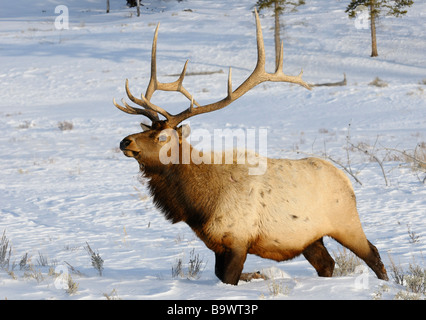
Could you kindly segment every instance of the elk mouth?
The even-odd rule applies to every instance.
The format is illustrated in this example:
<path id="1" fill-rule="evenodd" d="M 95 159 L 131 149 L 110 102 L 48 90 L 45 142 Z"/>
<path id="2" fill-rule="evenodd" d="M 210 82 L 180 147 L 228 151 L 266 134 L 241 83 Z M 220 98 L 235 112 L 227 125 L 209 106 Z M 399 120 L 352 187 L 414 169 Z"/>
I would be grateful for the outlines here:
<path id="1" fill-rule="evenodd" d="M 129 150 L 128 150 L 124 149 L 126 150 L 122 150 L 123 154 L 128 157 L 132 157 L 134 158 L 138 156 L 140 152 Z"/>

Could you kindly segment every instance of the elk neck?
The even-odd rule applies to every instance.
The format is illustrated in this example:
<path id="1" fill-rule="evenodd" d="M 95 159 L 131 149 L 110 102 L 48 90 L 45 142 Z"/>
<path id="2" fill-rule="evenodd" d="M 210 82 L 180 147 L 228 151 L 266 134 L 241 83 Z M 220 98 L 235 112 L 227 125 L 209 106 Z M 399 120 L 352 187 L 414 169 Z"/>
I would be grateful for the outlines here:
<path id="1" fill-rule="evenodd" d="M 220 193 L 223 187 L 216 184 L 221 184 L 220 179 L 217 179 L 217 172 L 218 168 L 216 165 L 202 164 L 194 164 L 191 160 L 189 164 L 161 164 L 155 167 L 145 167 L 143 174 L 149 180 L 148 185 L 155 204 L 163 213 L 167 219 L 174 223 L 182 221 L 186 222 L 193 230 L 199 230 L 209 220 L 210 216 L 215 210 Z"/>

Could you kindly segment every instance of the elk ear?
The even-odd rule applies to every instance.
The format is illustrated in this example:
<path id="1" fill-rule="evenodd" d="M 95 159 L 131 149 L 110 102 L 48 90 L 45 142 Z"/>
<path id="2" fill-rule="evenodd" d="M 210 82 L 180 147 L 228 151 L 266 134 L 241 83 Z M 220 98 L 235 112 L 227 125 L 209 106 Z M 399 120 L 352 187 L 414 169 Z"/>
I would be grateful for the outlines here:
<path id="1" fill-rule="evenodd" d="M 143 123 L 140 123 L 140 125 L 143 131 L 147 131 L 152 129 L 152 127 Z"/>
<path id="2" fill-rule="evenodd" d="M 180 137 L 185 138 L 185 139 L 190 135 L 191 131 L 189 124 L 184 124 L 179 127 L 178 127 L 177 131 Z"/>

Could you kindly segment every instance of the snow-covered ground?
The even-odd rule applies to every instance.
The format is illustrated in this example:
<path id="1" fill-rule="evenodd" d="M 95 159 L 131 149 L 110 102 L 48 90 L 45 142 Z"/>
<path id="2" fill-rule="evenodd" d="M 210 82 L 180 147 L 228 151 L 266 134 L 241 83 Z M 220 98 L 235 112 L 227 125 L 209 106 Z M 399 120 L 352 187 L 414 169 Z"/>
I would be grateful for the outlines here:
<path id="1" fill-rule="evenodd" d="M 224 72 L 185 77 L 185 86 L 201 104 L 217 100 L 225 96 L 228 66 L 232 66 L 234 87 L 241 83 L 255 66 L 256 50 L 253 1 L 193 0 L 144 1 L 141 18 L 136 17 L 136 11 L 125 7 L 125 1 L 111 1 L 111 13 L 105 14 L 105 0 L 39 1 L 13 1 L 0 6 L 0 232 L 6 236 L 12 249 L 9 266 L 0 267 L 0 299 L 101 299 L 110 298 L 133 299 L 391 299 L 403 288 L 393 283 L 378 280 L 372 272 L 341 277 L 321 278 L 303 257 L 279 263 L 249 255 L 244 271 L 264 270 L 271 278 L 232 286 L 221 283 L 214 275 L 214 256 L 185 224 L 170 225 L 153 205 L 143 184 L 139 183 L 138 164 L 118 151 L 118 144 L 125 136 L 139 131 L 140 117 L 124 114 L 113 106 L 111 99 L 125 97 L 124 82 L 127 77 L 133 93 L 144 92 L 149 78 L 151 42 L 156 24 L 160 22 L 157 63 L 160 80 L 171 82 L 189 58 L 188 72 Z M 356 28 L 345 12 L 346 2 L 310 0 L 296 12 L 283 16 L 284 68 L 287 74 L 297 74 L 303 67 L 305 80 L 310 83 L 337 82 L 347 73 L 348 85 L 339 87 L 316 87 L 311 92 L 295 85 L 265 83 L 255 88 L 226 109 L 191 119 L 192 130 L 268 128 L 268 156 L 297 158 L 309 154 L 328 155 L 345 166 L 353 168 L 362 184 L 353 181 L 361 219 L 367 238 L 377 246 L 388 269 L 392 260 L 406 271 L 411 263 L 424 267 L 426 246 L 426 187 L 421 181 L 426 174 L 391 156 L 397 153 L 384 149 L 413 150 L 426 142 L 426 104 L 425 99 L 426 63 L 425 3 L 417 1 L 404 18 L 382 18 L 378 27 L 378 58 L 370 58 L 370 30 Z M 192 254 L 202 260 L 202 276 L 192 280 L 172 276 L 172 269 L 180 258 L 187 265 Z M 273 17 L 264 11 L 261 15 L 269 70 L 274 69 Z M 188 106 L 188 101 L 179 94 L 158 92 L 152 100 L 174 113 Z M 388 187 L 377 162 L 348 146 L 348 135 L 351 143 L 374 146 L 377 157 L 382 160 L 387 155 L 395 161 L 384 161 Z M 66 286 L 51 271 L 69 273 L 79 289 L 73 294 L 67 293 Z M 87 243 L 104 260 L 102 277 L 93 267 L 86 249 Z M 69 29 L 58 30 L 60 13 L 55 12 L 56 5 L 66 5 L 69 11 Z M 325 239 L 330 252 L 338 252 L 339 246 L 331 239 Z M 386 88 L 368 85 L 377 77 L 387 82 Z M 18 264 L 27 252 L 29 259 L 22 271 Z M 59 130 L 58 123 L 73 124 L 72 130 Z"/>

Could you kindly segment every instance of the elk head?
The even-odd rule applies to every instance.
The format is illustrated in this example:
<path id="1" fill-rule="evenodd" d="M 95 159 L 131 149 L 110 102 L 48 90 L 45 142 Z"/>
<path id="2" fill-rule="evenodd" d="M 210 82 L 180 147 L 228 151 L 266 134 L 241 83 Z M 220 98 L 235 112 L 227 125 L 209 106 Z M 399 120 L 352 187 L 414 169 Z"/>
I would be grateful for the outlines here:
<path id="1" fill-rule="evenodd" d="M 159 24 L 157 26 L 153 40 L 151 60 L 151 77 L 145 95 L 141 94 L 141 98 L 136 98 L 131 93 L 127 79 L 125 87 L 128 98 L 134 103 L 144 108 L 139 108 L 131 106 L 122 99 L 123 106 L 116 103 L 115 98 L 113 102 L 115 106 L 124 112 L 131 114 L 140 114 L 151 120 L 152 124 L 148 125 L 141 124 L 143 132 L 131 135 L 123 139 L 120 144 L 120 148 L 127 157 L 134 157 L 139 163 L 142 170 L 152 166 L 159 165 L 161 150 L 166 143 L 179 145 L 180 149 L 189 133 L 189 129 L 178 125 L 185 120 L 196 115 L 221 109 L 227 106 L 257 85 L 265 81 L 278 82 L 286 82 L 298 84 L 310 90 L 309 86 L 302 78 L 303 70 L 296 76 L 290 76 L 283 73 L 283 44 L 281 43 L 280 55 L 274 73 L 266 73 L 265 68 L 265 52 L 261 27 L 257 10 L 255 10 L 257 49 L 257 64 L 251 75 L 236 89 L 232 91 L 232 69 L 229 68 L 227 96 L 221 100 L 207 105 L 199 105 L 188 91 L 184 88 L 183 83 L 188 61 L 187 60 L 177 81 L 167 83 L 158 82 L 156 70 L 156 48 Z M 180 92 L 191 101 L 190 106 L 178 114 L 173 115 L 150 101 L 152 95 L 156 90 Z M 171 163 L 179 163 L 178 159 L 173 159 L 177 161 Z M 165 119 L 160 119 L 160 115 Z"/>

